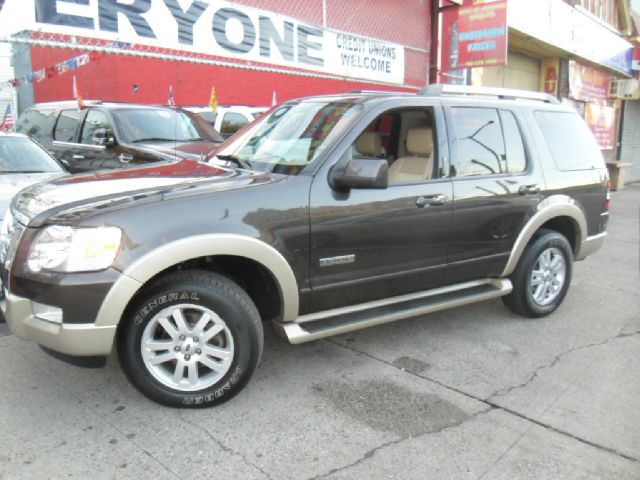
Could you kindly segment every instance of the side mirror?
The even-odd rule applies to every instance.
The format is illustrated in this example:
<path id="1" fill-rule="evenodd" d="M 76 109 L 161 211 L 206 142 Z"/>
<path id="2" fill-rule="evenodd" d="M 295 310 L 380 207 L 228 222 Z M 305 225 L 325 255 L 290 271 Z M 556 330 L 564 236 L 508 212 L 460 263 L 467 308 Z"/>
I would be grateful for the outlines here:
<path id="1" fill-rule="evenodd" d="M 348 161 L 346 167 L 332 171 L 331 178 L 332 187 L 338 190 L 361 189 L 386 189 L 388 186 L 388 163 L 386 159 L 381 159 L 373 157 L 366 157 L 364 158 L 354 158 Z"/>
<path id="2" fill-rule="evenodd" d="M 115 139 L 111 131 L 107 129 L 103 128 L 97 128 L 94 132 L 92 139 L 94 145 L 104 146 L 108 148 L 115 146 Z"/>

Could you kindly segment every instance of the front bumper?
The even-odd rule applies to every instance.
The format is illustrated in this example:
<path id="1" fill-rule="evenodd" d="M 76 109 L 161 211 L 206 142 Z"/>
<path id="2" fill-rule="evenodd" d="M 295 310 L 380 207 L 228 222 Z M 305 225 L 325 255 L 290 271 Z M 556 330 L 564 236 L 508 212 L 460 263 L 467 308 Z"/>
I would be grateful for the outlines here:
<path id="1" fill-rule="evenodd" d="M 31 300 L 10 293 L 4 289 L 5 299 L 4 306 L 0 305 L 3 314 L 11 330 L 17 337 L 36 342 L 43 346 L 64 354 L 79 356 L 90 356 L 107 355 L 111 352 L 117 326 L 97 326 L 93 323 L 87 324 L 75 324 L 55 323 L 40 319 L 34 315 Z"/>

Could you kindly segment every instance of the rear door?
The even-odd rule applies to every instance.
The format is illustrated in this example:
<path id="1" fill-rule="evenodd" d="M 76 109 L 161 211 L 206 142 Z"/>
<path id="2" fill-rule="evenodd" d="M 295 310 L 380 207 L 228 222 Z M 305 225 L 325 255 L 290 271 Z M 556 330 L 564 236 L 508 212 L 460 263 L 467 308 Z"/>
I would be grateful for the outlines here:
<path id="1" fill-rule="evenodd" d="M 544 181 L 541 170 L 533 163 L 531 150 L 527 146 L 526 132 L 518 120 L 518 108 L 510 106 L 469 106 L 452 103 L 444 108 L 451 142 L 451 173 L 454 199 L 453 210 L 453 222 L 448 257 L 449 266 L 447 282 L 451 283 L 497 275 L 502 272 L 517 237 L 523 226 L 534 213 L 544 189 Z"/>

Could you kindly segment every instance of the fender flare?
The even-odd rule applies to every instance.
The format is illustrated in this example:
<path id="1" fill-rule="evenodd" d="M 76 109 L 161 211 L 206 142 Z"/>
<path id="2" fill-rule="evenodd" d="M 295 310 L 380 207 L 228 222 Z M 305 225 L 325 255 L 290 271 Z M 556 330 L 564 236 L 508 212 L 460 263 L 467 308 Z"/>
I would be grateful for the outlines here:
<path id="1" fill-rule="evenodd" d="M 576 251 L 579 251 L 582 244 L 586 240 L 587 224 L 586 219 L 581 209 L 577 206 L 573 200 L 565 196 L 555 196 L 547 199 L 540 204 L 540 209 L 525 225 L 520 232 L 515 242 L 506 265 L 500 276 L 505 277 L 510 275 L 517 265 L 523 252 L 533 236 L 540 227 L 545 223 L 554 218 L 561 217 L 568 217 L 574 221 L 577 233 L 576 242 Z"/>
<path id="2" fill-rule="evenodd" d="M 243 257 L 253 260 L 267 268 L 273 275 L 279 288 L 282 304 L 282 321 L 287 322 L 297 318 L 299 309 L 299 294 L 297 282 L 292 270 L 285 258 L 276 249 L 264 242 L 247 236 L 234 234 L 204 234 L 185 238 L 168 243 L 150 251 L 127 267 L 110 289 L 99 310 L 95 322 L 96 326 L 109 326 L 118 325 L 125 310 L 130 301 L 149 280 L 162 271 L 184 261 L 205 256 L 228 255 Z"/>

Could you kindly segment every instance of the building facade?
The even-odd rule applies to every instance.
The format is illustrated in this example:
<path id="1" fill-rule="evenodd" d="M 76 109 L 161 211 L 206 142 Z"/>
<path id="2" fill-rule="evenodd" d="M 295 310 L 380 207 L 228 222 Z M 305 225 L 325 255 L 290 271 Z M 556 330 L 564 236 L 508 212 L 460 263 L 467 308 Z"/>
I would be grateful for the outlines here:
<path id="1" fill-rule="evenodd" d="M 441 79 L 446 82 L 448 77 L 460 79 L 473 85 L 522 89 L 545 92 L 573 105 L 586 120 L 600 145 L 605 159 L 610 162 L 618 161 L 620 152 L 619 139 L 623 114 L 621 98 L 610 95 L 610 84 L 631 78 L 631 45 L 626 39 L 632 31 L 629 1 L 623 0 L 535 0 L 508 0 L 507 5 L 507 29 L 503 32 L 508 39 L 506 53 L 500 65 L 479 66 L 463 73 L 453 68 L 451 58 L 445 48 Z M 462 6 L 479 8 L 476 16 L 482 15 L 482 10 L 489 2 L 465 0 Z M 442 23 L 445 32 L 452 21 Z"/>
<path id="2" fill-rule="evenodd" d="M 32 103 L 72 98 L 72 76 L 83 98 L 148 103 L 166 103 L 170 85 L 177 105 L 207 105 L 213 86 L 219 103 L 263 106 L 306 95 L 375 88 L 415 91 L 426 84 L 429 68 L 430 30 L 430 0 L 407 0 L 400 9 L 394 2 L 383 0 L 348 2 L 336 0 L 307 0 L 303 2 L 280 0 L 193 1 L 179 3 L 175 0 L 150 0 L 131 2 L 104 0 L 70 2 L 43 0 L 6 0 L 0 15 L 0 26 L 9 29 L 16 54 L 14 64 L 16 78 L 23 80 L 19 86 L 19 111 Z M 91 53 L 90 61 L 73 62 L 85 52 Z M 65 61 L 73 67 L 63 72 Z"/>

